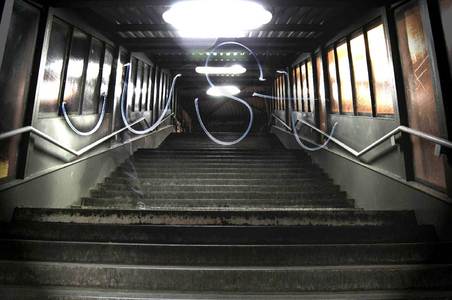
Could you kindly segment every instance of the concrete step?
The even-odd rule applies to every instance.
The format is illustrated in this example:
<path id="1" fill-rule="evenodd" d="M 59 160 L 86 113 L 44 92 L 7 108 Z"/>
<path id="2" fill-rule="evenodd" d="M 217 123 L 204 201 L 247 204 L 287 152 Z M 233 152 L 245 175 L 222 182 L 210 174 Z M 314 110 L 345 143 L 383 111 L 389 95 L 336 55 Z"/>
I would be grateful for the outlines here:
<path id="1" fill-rule="evenodd" d="M 414 212 L 410 211 L 367 211 L 355 209 L 344 209 L 340 210 L 326 209 L 309 209 L 296 211 L 286 210 L 270 210 L 266 209 L 260 210 L 192 210 L 188 211 L 176 210 L 159 211 L 143 210 L 136 210 L 78 209 L 18 208 L 14 212 L 14 221 L 19 222 L 29 221 L 38 222 L 82 223 L 99 224 L 134 224 L 175 225 L 254 225 L 267 226 L 322 225 L 340 226 L 359 225 L 377 226 L 381 225 L 394 226 L 413 226 L 417 224 Z"/>
<path id="2" fill-rule="evenodd" d="M 283 246 L 277 245 L 185 245 L 141 244 L 86 242 L 42 241 L 19 240 L 4 240 L 0 245 L 0 260 L 49 261 L 60 262 L 112 264 L 176 266 L 276 266 L 284 267 L 297 266 L 316 266 L 377 264 L 415 264 L 452 263 L 452 243 L 447 243 L 365 244 L 287 245 Z"/>
<path id="3" fill-rule="evenodd" d="M 285 174 L 310 174 L 317 175 L 319 174 L 324 175 L 323 171 L 309 168 L 305 169 L 291 166 L 283 167 L 258 167 L 250 165 L 246 168 L 242 165 L 241 167 L 212 165 L 207 165 L 200 164 L 198 165 L 179 165 L 181 166 L 173 165 L 174 166 L 168 165 L 145 166 L 137 165 L 117 168 L 115 174 L 124 173 L 151 174 L 163 172 L 168 173 L 178 173 L 182 176 L 186 173 L 209 173 L 216 172 L 222 174 L 227 174 L 231 173 L 235 174 L 239 173 L 243 174 L 262 173 Z"/>
<path id="4" fill-rule="evenodd" d="M 156 153 L 185 153 L 189 154 L 196 153 L 203 153 L 208 152 L 212 154 L 218 153 L 221 154 L 246 154 L 267 155 L 286 155 L 305 156 L 305 157 L 309 156 L 307 153 L 300 149 L 292 150 L 282 148 L 266 149 L 268 148 L 256 149 L 243 149 L 227 147 L 222 149 L 215 148 L 214 150 L 203 148 L 196 149 L 192 148 L 181 148 L 177 149 L 160 147 L 156 149 L 138 149 L 135 153 L 138 155 L 146 155 Z"/>
<path id="5" fill-rule="evenodd" d="M 380 290 L 433 289 L 452 289 L 452 265 L 385 265 L 339 266 L 270 267 L 204 267 L 116 265 L 108 264 L 94 264 L 18 261 L 0 261 L 0 283 L 10 285 L 19 284 L 28 285 L 80 287 L 136 290 L 198 292 L 296 292 Z"/>
<path id="6" fill-rule="evenodd" d="M 40 300 L 44 299 L 51 300 L 85 300 L 89 299 L 94 300 L 98 299 L 107 300 L 181 300 L 275 300 L 273 299 L 288 300 L 300 299 L 307 300 L 360 300 L 364 299 L 371 300 L 392 300 L 396 299 L 400 300 L 413 299 L 422 300 L 447 300 L 452 298 L 452 290 L 423 290 L 361 291 L 327 292 L 281 293 L 229 293 L 187 292 L 183 293 L 171 292 L 133 291 L 106 289 L 54 287 L 49 286 L 43 287 L 36 287 L 0 286 L 0 293 L 5 300 L 15 300 L 18 298 L 26 300 Z"/>
<path id="7" fill-rule="evenodd" d="M 141 164 L 123 165 L 117 168 L 117 171 L 147 172 L 160 171 L 165 172 L 176 171 L 174 170 L 185 172 L 211 172 L 216 170 L 221 173 L 226 172 L 233 172 L 237 173 L 241 172 L 245 173 L 258 172 L 291 173 L 321 172 L 321 170 L 311 166 L 297 166 L 289 163 L 285 165 L 280 165 L 280 164 L 273 166 L 263 164 L 259 165 L 251 164 L 246 166 L 246 163 L 236 164 L 205 164 L 201 163 L 179 164 L 176 163 L 172 164 Z"/>
<path id="8" fill-rule="evenodd" d="M 134 158 L 141 159 L 161 158 L 162 159 L 173 157 L 184 159 L 196 157 L 196 158 L 225 159 L 242 159 L 246 158 L 255 159 L 263 159 L 265 158 L 278 160 L 279 159 L 306 160 L 310 160 L 309 156 L 302 152 L 269 151 L 262 152 L 256 151 L 221 151 L 201 150 L 197 151 L 193 150 L 189 151 L 168 151 L 151 150 L 153 151 L 143 152 L 138 151 L 134 153 Z"/>
<path id="9" fill-rule="evenodd" d="M 282 190 L 288 192 L 311 192 L 315 191 L 330 192 L 339 192 L 339 186 L 330 184 L 309 182 L 301 185 L 282 185 L 284 184 L 276 185 L 268 184 L 252 185 L 242 184 L 238 185 L 230 184 L 182 184 L 172 181 L 165 184 L 149 182 L 141 183 L 136 183 L 131 186 L 132 182 L 126 183 L 108 183 L 98 184 L 97 190 L 102 191 L 129 191 L 137 188 L 136 185 L 142 190 L 146 192 L 167 192 L 171 191 L 178 192 L 209 192 L 244 191 L 278 192 Z"/>
<path id="10" fill-rule="evenodd" d="M 163 167 L 167 166 L 174 167 L 180 166 L 186 168 L 196 166 L 206 168 L 211 167 L 244 169 L 246 165 L 252 168 L 264 168 L 268 169 L 279 168 L 287 168 L 310 169 L 319 169 L 310 162 L 306 163 L 288 160 L 283 162 L 269 161 L 261 161 L 241 160 L 243 161 L 236 160 L 232 161 L 222 160 L 188 160 L 184 161 L 177 159 L 169 159 L 167 160 L 151 160 L 147 162 L 139 161 L 129 161 L 121 165 L 121 167 L 148 167 L 152 168 L 157 167 Z"/>
<path id="11" fill-rule="evenodd" d="M 178 178 L 185 177 L 201 179 L 212 179 L 214 178 L 229 179 L 298 179 L 311 178 L 316 177 L 316 180 L 321 180 L 328 177 L 322 172 L 302 172 L 293 174 L 289 173 L 277 173 L 267 172 L 263 173 L 253 172 L 225 172 L 217 173 L 213 170 L 210 172 L 185 172 L 182 174 L 178 173 L 177 170 L 170 172 L 163 170 L 156 170 L 151 172 L 136 172 L 139 177 L 146 178 Z M 112 173 L 111 177 L 130 177 L 126 172 L 116 171 Z"/>
<path id="12" fill-rule="evenodd" d="M 119 197 L 124 198 L 137 196 L 137 191 L 143 194 L 139 195 L 149 200 L 156 199 L 177 199 L 181 200 L 188 199 L 196 199 L 200 200 L 215 199 L 220 201 L 230 199 L 271 200 L 305 201 L 305 199 L 314 201 L 318 199 L 345 199 L 347 195 L 343 192 L 330 192 L 321 190 L 317 191 L 286 192 L 282 191 L 273 192 L 253 191 L 235 191 L 232 189 L 228 191 L 195 191 L 191 192 L 167 191 L 162 192 L 158 191 L 140 190 L 138 186 L 136 191 L 129 191 L 95 190 L 91 191 L 91 197 L 106 198 L 114 198 Z"/>
<path id="13" fill-rule="evenodd" d="M 220 174 L 223 173 L 235 173 L 248 174 L 266 172 L 270 172 L 279 174 L 283 174 L 287 173 L 292 174 L 310 174 L 314 175 L 319 174 L 324 174 L 322 170 L 312 166 L 302 167 L 289 163 L 285 165 L 279 164 L 274 166 L 258 165 L 252 164 L 248 165 L 244 163 L 240 166 L 236 165 L 220 164 L 205 164 L 201 163 L 195 164 L 189 163 L 191 164 L 179 164 L 145 165 L 137 164 L 135 165 L 121 166 L 116 169 L 116 172 L 127 171 L 135 171 L 139 173 L 149 173 L 160 172 L 164 173 L 169 172 L 176 173 L 174 172 L 188 173 L 186 172 L 195 173 L 210 173 L 214 171 Z"/>
<path id="14" fill-rule="evenodd" d="M 157 178 L 152 178 L 150 181 L 143 178 L 136 178 L 136 182 L 139 182 L 143 185 L 164 185 L 168 186 L 187 185 L 262 185 L 284 185 L 308 186 L 318 184 L 323 185 L 333 185 L 332 180 L 327 177 L 310 177 L 294 179 L 290 178 L 283 178 L 285 179 L 275 178 L 256 179 L 250 178 L 235 179 L 233 178 L 228 179 L 222 178 L 223 179 L 209 178 L 189 178 L 185 177 L 177 178 L 171 178 L 170 182 L 166 177 L 165 179 Z M 105 183 L 114 185 L 121 184 L 130 185 L 130 177 L 106 177 Z"/>
<path id="15" fill-rule="evenodd" d="M 87 208 L 101 208 L 116 209 L 139 210 L 145 209 L 149 210 L 157 208 L 162 209 L 169 209 L 173 208 L 177 209 L 188 208 L 242 208 L 246 209 L 265 208 L 282 208 L 289 209 L 312 208 L 355 208 L 355 203 L 353 200 L 345 199 L 328 198 L 324 199 L 320 198 L 314 199 L 296 199 L 292 200 L 267 198 L 269 199 L 254 199 L 250 198 L 244 199 L 237 198 L 233 199 L 222 199 L 220 200 L 215 198 L 209 199 L 190 198 L 176 199 L 167 198 L 163 199 L 148 199 L 144 198 L 138 193 L 132 197 L 99 198 L 89 197 L 82 198 L 82 207 Z"/>
<path id="16" fill-rule="evenodd" d="M 164 226 L 158 225 L 127 225 L 105 224 L 85 224 L 42 222 L 17 222 L 3 225 L 0 236 L 4 239 L 17 239 L 69 241 L 107 242 L 182 244 L 210 244 L 227 245 L 234 244 L 251 245 L 255 244 L 266 245 L 316 244 L 379 243 L 436 242 L 435 228 L 428 226 L 314 226 L 310 225 L 302 226 L 218 226 L 168 225 Z"/>

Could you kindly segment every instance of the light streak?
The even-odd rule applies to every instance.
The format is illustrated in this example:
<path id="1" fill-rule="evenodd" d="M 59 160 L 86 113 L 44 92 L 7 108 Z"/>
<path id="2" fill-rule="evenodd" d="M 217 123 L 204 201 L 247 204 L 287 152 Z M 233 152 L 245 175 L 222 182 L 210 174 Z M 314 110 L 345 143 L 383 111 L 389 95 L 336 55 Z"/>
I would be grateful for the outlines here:
<path id="1" fill-rule="evenodd" d="M 199 100 L 197 97 L 194 102 L 196 113 L 200 124 L 203 130 L 210 139 L 214 142 L 221 145 L 227 146 L 231 146 L 236 144 L 240 142 L 247 137 L 252 127 L 254 118 L 253 110 L 249 104 L 241 98 L 230 95 L 225 94 L 224 97 L 231 99 L 244 105 L 248 109 L 249 113 L 249 122 L 247 127 L 243 134 L 240 137 L 233 141 L 228 142 L 226 141 L 222 141 L 216 138 L 211 134 L 203 123 L 198 104 Z M 208 68 L 211 55 L 211 53 L 216 53 L 219 48 L 226 45 L 232 45 L 239 46 L 247 50 L 254 58 L 258 66 L 259 70 L 259 81 L 265 81 L 262 67 L 257 57 L 253 51 L 249 48 L 241 43 L 229 41 L 230 42 L 223 42 L 217 45 L 211 50 L 207 56 L 205 64 L 205 68 Z M 215 84 L 211 81 L 208 73 L 205 74 L 207 81 L 212 88 L 216 88 Z"/>
<path id="2" fill-rule="evenodd" d="M 66 106 L 66 102 L 63 101 L 61 105 L 61 109 L 64 117 L 67 124 L 72 130 L 75 133 L 80 136 L 89 136 L 97 132 L 101 125 L 105 117 L 106 103 L 107 96 L 104 93 L 101 97 L 103 98 L 103 102 L 102 107 L 101 114 L 98 121 L 94 127 L 94 128 L 89 131 L 86 132 L 78 130 L 73 124 L 70 119 L 67 113 Z"/>
<path id="3" fill-rule="evenodd" d="M 142 130 L 134 130 L 128 122 L 126 113 L 125 108 L 127 104 L 125 101 L 126 97 L 125 97 L 128 86 L 128 83 L 130 79 L 130 63 L 125 65 L 126 69 L 126 79 L 124 83 L 123 89 L 120 102 L 121 110 L 121 116 L 124 123 L 128 130 L 133 133 L 137 135 L 141 135 L 150 133 L 158 127 L 162 122 L 169 108 L 171 101 L 175 85 L 178 78 L 182 76 L 181 74 L 178 74 L 173 78 L 171 87 L 166 103 L 163 113 L 161 113 L 157 121 L 153 125 L 146 129 Z"/>
<path id="4" fill-rule="evenodd" d="M 310 147 L 304 144 L 301 140 L 298 134 L 295 121 L 298 117 L 297 112 L 293 111 L 293 102 L 289 107 L 289 113 L 292 117 L 291 122 L 292 131 L 295 139 L 301 148 L 302 147 L 304 150 L 312 152 L 320 150 L 326 147 L 331 140 L 334 134 L 336 128 L 338 124 L 337 122 L 334 124 L 330 134 L 329 133 L 328 138 L 322 145 L 314 144 L 317 147 Z M 259 97 L 265 99 L 275 100 L 280 99 L 269 95 L 265 95 L 257 93 L 253 93 L 253 96 Z M 290 82 L 289 74 L 285 71 L 278 70 L 277 73 L 284 74 L 289 82 Z M 293 101 L 297 99 L 293 98 L 282 98 L 284 100 Z"/>

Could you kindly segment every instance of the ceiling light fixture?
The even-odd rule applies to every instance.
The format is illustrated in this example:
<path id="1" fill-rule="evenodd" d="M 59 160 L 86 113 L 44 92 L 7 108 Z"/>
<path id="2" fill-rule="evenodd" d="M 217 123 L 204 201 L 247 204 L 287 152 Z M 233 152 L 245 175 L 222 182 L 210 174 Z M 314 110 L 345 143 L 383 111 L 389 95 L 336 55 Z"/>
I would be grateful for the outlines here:
<path id="1" fill-rule="evenodd" d="M 273 15 L 259 4 L 251 1 L 241 0 L 189 0 L 175 3 L 170 9 L 164 12 L 162 17 L 164 21 L 174 26 L 178 30 L 180 37 L 193 38 L 216 38 L 221 37 L 225 38 L 242 37 L 246 36 L 248 31 L 254 30 L 271 21 Z"/>
<path id="2" fill-rule="evenodd" d="M 238 87 L 231 85 L 226 85 L 224 86 L 217 86 L 209 88 L 206 93 L 207 93 L 207 95 L 215 97 L 230 96 L 236 95 L 240 93 L 240 89 Z"/>
<path id="3" fill-rule="evenodd" d="M 236 64 L 231 66 L 225 67 L 213 67 L 209 66 L 207 67 L 203 66 L 199 66 L 195 68 L 195 71 L 200 74 L 219 75 L 236 75 L 245 73 L 247 70 L 243 66 L 239 64 Z"/>

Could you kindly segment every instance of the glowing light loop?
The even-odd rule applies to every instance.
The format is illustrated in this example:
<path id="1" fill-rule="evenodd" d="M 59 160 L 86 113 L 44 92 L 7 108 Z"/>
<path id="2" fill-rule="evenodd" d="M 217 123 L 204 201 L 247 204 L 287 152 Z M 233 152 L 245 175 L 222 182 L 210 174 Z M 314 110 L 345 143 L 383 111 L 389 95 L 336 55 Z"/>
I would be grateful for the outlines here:
<path id="1" fill-rule="evenodd" d="M 107 100 L 106 102 L 107 97 L 104 93 L 101 97 L 103 98 L 103 101 L 101 113 L 99 119 L 94 127 L 90 130 L 85 132 L 86 131 L 81 131 L 75 127 L 75 126 L 70 119 L 67 112 L 66 107 L 66 102 L 63 101 L 61 105 L 61 109 L 64 117 L 67 124 L 72 130 L 75 133 L 80 136 L 89 136 L 93 134 L 98 131 L 102 124 L 105 116 L 106 104 Z"/>
<path id="2" fill-rule="evenodd" d="M 128 83 L 130 79 L 130 64 L 126 64 L 126 79 L 124 83 L 123 89 L 120 102 L 121 110 L 121 115 L 123 122 L 129 131 L 137 135 L 141 135 L 149 133 L 156 129 L 160 125 L 166 114 L 169 108 L 171 101 L 175 85 L 178 78 L 182 76 L 180 73 L 173 77 L 172 84 L 170 90 L 163 113 L 161 113 L 157 121 L 152 125 L 148 128 L 143 130 L 137 130 L 132 128 L 127 119 L 128 119 L 126 113 L 125 109 L 127 104 L 125 101 L 126 97 L 125 97 L 128 86 Z"/>
<path id="3" fill-rule="evenodd" d="M 248 109 L 249 113 L 249 122 L 247 127 L 243 134 L 237 139 L 229 142 L 220 140 L 214 137 L 208 130 L 204 124 L 202 120 L 198 104 L 199 100 L 197 97 L 194 102 L 198 120 L 203 130 L 210 139 L 214 142 L 221 145 L 228 146 L 234 145 L 240 142 L 247 137 L 252 127 L 254 118 L 253 110 L 249 104 L 241 98 L 230 95 L 225 94 L 224 97 L 231 99 L 244 105 Z M 205 67 L 208 68 L 211 54 L 217 51 L 217 49 L 223 46 L 228 45 L 233 45 L 241 47 L 247 50 L 254 58 L 258 66 L 259 70 L 259 81 L 265 81 L 263 70 L 258 58 L 252 50 L 246 46 L 242 44 L 237 42 L 230 41 L 228 42 L 223 42 L 217 45 L 211 50 L 207 56 L 206 60 Z M 215 84 L 211 81 L 208 73 L 205 74 L 207 81 L 212 88 L 216 88 Z"/>
<path id="4" fill-rule="evenodd" d="M 337 122 L 334 124 L 330 134 L 329 133 L 328 138 L 322 145 L 314 144 L 317 147 L 310 147 L 304 144 L 301 140 L 297 132 L 295 119 L 299 118 L 298 117 L 297 113 L 294 111 L 292 105 L 289 105 L 289 113 L 292 117 L 291 122 L 292 131 L 295 139 L 301 148 L 302 147 L 304 150 L 312 152 L 320 150 L 326 147 L 331 140 L 338 124 Z M 253 96 L 259 97 L 265 99 L 276 100 L 281 98 L 261 94 L 257 93 L 253 93 Z M 282 71 L 278 70 L 277 73 L 283 74 L 287 77 L 288 83 L 290 79 L 289 75 L 286 71 Z M 284 100 L 293 101 L 297 99 L 293 98 L 282 98 Z"/>

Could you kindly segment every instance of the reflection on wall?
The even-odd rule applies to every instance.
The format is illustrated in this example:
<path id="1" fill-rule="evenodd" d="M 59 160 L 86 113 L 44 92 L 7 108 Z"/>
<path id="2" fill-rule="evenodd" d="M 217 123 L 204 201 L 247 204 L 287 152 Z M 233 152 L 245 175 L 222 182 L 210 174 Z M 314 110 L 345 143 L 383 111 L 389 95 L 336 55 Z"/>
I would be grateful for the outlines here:
<path id="1" fill-rule="evenodd" d="M 67 104 L 68 112 L 74 114 L 79 114 L 81 111 L 81 106 L 83 94 L 82 95 L 84 68 L 87 62 L 87 53 L 89 53 L 89 40 L 87 35 L 79 30 L 75 29 L 72 36 L 71 46 L 67 68 L 64 92 L 64 100 Z"/>
<path id="2" fill-rule="evenodd" d="M 303 109 L 302 106 L 302 95 L 301 76 L 301 69 L 299 65 L 297 68 L 296 66 L 296 76 L 297 84 L 296 82 L 297 87 L 296 96 L 297 107 L 297 111 L 301 111 Z"/>
<path id="3" fill-rule="evenodd" d="M 372 115 L 372 107 L 370 87 L 368 65 L 368 61 L 367 61 L 364 35 L 362 33 L 350 40 L 350 44 L 353 67 L 353 71 L 355 83 L 356 99 L 356 108 L 358 113 Z"/>
<path id="4" fill-rule="evenodd" d="M 308 89 L 308 96 L 309 110 L 310 112 L 314 112 L 315 110 L 315 100 L 314 85 L 313 68 L 311 60 L 308 60 L 306 64 L 307 69 Z"/>
<path id="5" fill-rule="evenodd" d="M 328 67 L 329 83 L 330 91 L 330 111 L 333 113 L 339 113 L 339 95 L 338 84 L 336 68 L 335 56 L 335 52 L 334 49 L 330 49 L 332 50 L 329 50 L 327 55 Z"/>
<path id="6" fill-rule="evenodd" d="M 339 75 L 340 81 L 340 87 L 341 111 L 344 113 L 354 113 L 353 104 L 353 98 L 351 80 L 350 64 L 349 59 L 348 47 L 346 41 L 336 48 L 338 64 Z"/>
<path id="7" fill-rule="evenodd" d="M 57 117 L 62 99 L 66 102 L 67 109 L 70 114 L 98 114 L 100 110 L 100 96 L 108 94 L 109 83 L 112 69 L 113 57 L 112 47 L 100 40 L 54 17 L 52 23 L 43 79 L 40 85 L 38 100 L 39 100 L 40 117 Z"/>
<path id="8" fill-rule="evenodd" d="M 394 114 L 395 85 L 394 86 L 393 68 L 389 58 L 389 54 L 387 48 L 385 33 L 383 24 L 380 24 L 367 32 L 372 69 L 376 107 L 376 111 L 377 115 L 390 115 Z"/>
<path id="9" fill-rule="evenodd" d="M 91 38 L 91 44 L 90 49 L 84 89 L 83 98 L 84 99 L 82 109 L 83 114 L 93 114 L 97 113 L 99 108 L 100 90 L 100 86 L 102 79 L 100 75 L 101 70 L 100 66 L 103 53 L 103 43 L 99 40 L 95 38 Z"/>
<path id="10" fill-rule="evenodd" d="M 308 85 L 306 70 L 306 64 L 302 64 L 304 65 L 301 65 L 301 71 L 302 91 L 302 95 L 303 111 L 305 112 L 309 112 L 309 103 L 308 101 L 309 97 L 309 93 L 307 83 Z"/>
<path id="11" fill-rule="evenodd" d="M 58 105 L 60 94 L 60 89 L 66 50 L 66 45 L 70 35 L 70 30 L 69 26 L 55 19 L 53 22 L 49 40 L 49 45 L 52 46 L 48 48 L 43 80 L 40 85 L 39 96 L 40 113 L 51 113 L 56 114 L 58 111 Z"/>
<path id="12" fill-rule="evenodd" d="M 318 104 L 319 102 L 320 128 L 323 131 L 327 131 L 326 113 L 327 115 L 326 104 L 325 87 L 324 78 L 323 65 L 322 58 L 321 54 L 318 54 L 315 59 L 316 63 L 317 73 L 318 92 L 319 98 Z"/>
<path id="13" fill-rule="evenodd" d="M 416 4 L 399 8 L 396 13 L 398 37 L 405 85 L 405 93 L 408 112 L 409 126 L 414 128 L 436 136 L 442 136 L 439 127 L 438 115 L 433 84 L 432 67 L 423 26 L 420 7 Z M 417 179 L 440 187 L 446 187 L 443 157 L 434 157 L 434 145 L 416 137 L 412 137 L 413 152 L 414 160 L 414 171 Z"/>

